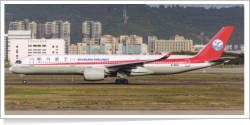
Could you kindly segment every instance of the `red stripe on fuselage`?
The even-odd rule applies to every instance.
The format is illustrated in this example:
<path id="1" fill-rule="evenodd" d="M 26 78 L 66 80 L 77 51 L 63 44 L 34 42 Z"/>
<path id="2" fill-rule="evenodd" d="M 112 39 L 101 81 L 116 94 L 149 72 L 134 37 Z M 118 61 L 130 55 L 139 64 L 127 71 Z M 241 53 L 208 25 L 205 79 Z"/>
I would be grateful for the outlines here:
<path id="1" fill-rule="evenodd" d="M 134 60 L 133 61 L 129 60 L 130 61 L 104 61 L 96 62 L 98 61 L 94 62 L 77 62 L 73 63 L 75 62 L 69 63 L 43 63 L 41 64 L 37 63 L 33 65 L 41 65 L 39 66 L 46 65 L 73 65 L 71 64 L 78 65 L 98 65 L 103 64 L 101 65 L 117 64 L 130 63 L 135 62 L 139 62 Z M 208 58 L 204 59 L 206 58 L 197 57 L 193 57 L 193 58 L 175 59 L 169 59 L 153 62 L 147 64 L 163 64 L 180 63 L 185 64 L 186 59 L 187 60 L 190 60 L 190 63 L 205 63 L 205 61 L 215 60 L 216 59 L 220 59 L 218 58 Z M 146 61 L 144 60 L 139 60 L 142 61 Z M 25 64 L 28 65 L 30 64 Z"/>

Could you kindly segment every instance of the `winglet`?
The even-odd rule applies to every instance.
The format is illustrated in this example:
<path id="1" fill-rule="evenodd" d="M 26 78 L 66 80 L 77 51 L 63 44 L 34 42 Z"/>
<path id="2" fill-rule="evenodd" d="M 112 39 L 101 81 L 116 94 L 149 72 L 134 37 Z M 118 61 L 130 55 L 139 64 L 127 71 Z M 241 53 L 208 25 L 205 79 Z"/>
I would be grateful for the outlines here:
<path id="1" fill-rule="evenodd" d="M 166 59 L 174 53 L 174 51 L 171 52 L 167 54 L 163 57 L 158 60 L 162 60 Z"/>
<path id="2" fill-rule="evenodd" d="M 173 50 L 172 52 L 168 53 L 168 57 L 172 55 L 174 52 Z"/>

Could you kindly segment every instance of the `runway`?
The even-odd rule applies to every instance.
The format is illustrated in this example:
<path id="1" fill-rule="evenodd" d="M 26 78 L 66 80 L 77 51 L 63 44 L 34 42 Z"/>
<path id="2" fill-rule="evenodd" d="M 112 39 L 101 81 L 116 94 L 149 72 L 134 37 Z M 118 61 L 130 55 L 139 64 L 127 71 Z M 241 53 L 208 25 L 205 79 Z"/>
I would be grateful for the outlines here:
<path id="1" fill-rule="evenodd" d="M 12 78 L 5 79 L 5 85 L 8 86 L 16 85 L 25 86 L 118 86 L 125 85 L 129 86 L 138 85 L 151 85 L 155 86 L 160 85 L 167 85 L 165 86 L 172 85 L 223 85 L 244 85 L 244 82 L 240 81 L 236 79 L 227 79 L 223 78 L 219 79 L 206 79 L 204 80 L 192 78 L 193 79 L 180 79 L 172 78 L 162 79 L 146 80 L 142 79 L 138 80 L 134 79 L 127 79 L 129 80 L 129 84 L 115 84 L 115 79 L 106 79 L 100 82 L 96 81 L 97 82 L 85 81 L 82 79 L 74 79 L 73 83 L 71 79 L 42 79 L 38 78 L 34 79 L 30 79 L 28 75 L 27 79 L 27 83 L 23 84 L 21 78 L 15 79 L 10 79 Z M 185 74 L 244 74 L 244 68 L 204 68 L 206 69 L 201 69 L 184 73 Z M 5 68 L 5 72 L 6 74 L 11 73 L 8 69 L 9 68 Z"/>
<path id="2" fill-rule="evenodd" d="M 206 85 L 209 86 L 213 85 L 217 86 L 224 85 L 239 85 L 244 86 L 244 83 L 195 83 L 191 82 L 187 83 L 156 83 L 158 82 L 152 83 L 142 83 L 144 82 L 138 83 L 139 82 L 133 83 L 133 82 L 128 84 L 124 84 L 108 83 L 76 83 L 72 83 L 68 82 L 70 83 L 24 83 L 26 84 L 20 83 L 5 83 L 5 86 L 11 86 L 15 85 L 26 86 L 125 86 L 123 85 L 130 86 L 143 85 L 158 86 L 156 85 L 163 86 L 181 86 L 179 85 L 186 86 L 194 85 L 197 86 L 202 86 Z M 142 81 L 141 79 L 140 81 Z"/>
<path id="3" fill-rule="evenodd" d="M 63 115 L 113 115 L 244 115 L 244 109 L 242 108 L 154 108 L 156 109 L 148 108 L 137 108 L 133 109 L 129 108 L 117 109 L 78 109 L 79 108 L 73 109 L 54 109 L 56 108 L 51 109 L 47 108 L 43 109 L 42 108 L 38 109 L 27 109 L 23 108 L 25 109 L 5 109 L 5 115 Z"/>

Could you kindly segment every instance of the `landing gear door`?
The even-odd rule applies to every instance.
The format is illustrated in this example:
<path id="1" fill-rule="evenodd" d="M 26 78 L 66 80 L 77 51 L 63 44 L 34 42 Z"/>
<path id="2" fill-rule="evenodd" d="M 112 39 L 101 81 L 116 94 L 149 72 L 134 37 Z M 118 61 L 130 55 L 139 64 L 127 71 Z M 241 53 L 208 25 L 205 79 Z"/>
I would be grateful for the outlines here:
<path id="1" fill-rule="evenodd" d="M 70 66 L 73 67 L 75 66 L 75 60 L 76 59 L 72 58 L 70 60 Z"/>
<path id="2" fill-rule="evenodd" d="M 34 66 L 34 58 L 30 58 L 29 62 L 29 66 L 32 67 Z"/>
<path id="3" fill-rule="evenodd" d="M 190 67 L 190 59 L 185 59 L 185 67 Z"/>

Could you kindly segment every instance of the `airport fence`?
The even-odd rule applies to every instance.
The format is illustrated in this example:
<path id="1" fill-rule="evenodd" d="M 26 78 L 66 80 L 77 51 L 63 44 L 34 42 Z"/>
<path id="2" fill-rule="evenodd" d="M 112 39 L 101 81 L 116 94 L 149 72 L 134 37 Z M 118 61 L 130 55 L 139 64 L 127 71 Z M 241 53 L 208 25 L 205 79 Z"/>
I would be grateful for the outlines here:
<path id="1" fill-rule="evenodd" d="M 216 66 L 212 66 L 211 68 L 244 68 L 244 65 L 214 65 Z"/>

